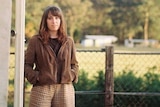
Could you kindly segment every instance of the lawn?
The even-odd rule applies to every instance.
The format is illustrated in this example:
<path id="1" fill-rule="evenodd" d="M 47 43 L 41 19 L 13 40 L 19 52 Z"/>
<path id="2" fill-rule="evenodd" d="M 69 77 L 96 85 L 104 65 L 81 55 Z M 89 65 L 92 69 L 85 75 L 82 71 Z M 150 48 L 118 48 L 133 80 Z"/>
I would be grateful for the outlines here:
<path id="1" fill-rule="evenodd" d="M 141 75 L 145 73 L 148 69 L 148 68 L 155 67 L 153 66 L 159 67 L 160 63 L 160 54 L 145 54 L 148 53 L 154 52 L 152 53 L 160 53 L 160 52 L 158 49 L 154 48 L 133 48 L 117 47 L 113 47 L 115 48 L 114 52 L 117 54 L 114 54 L 114 73 L 116 74 L 124 70 L 132 70 L 136 73 L 135 74 Z M 90 52 L 84 51 L 86 52 L 77 52 L 77 57 L 79 64 L 79 69 L 88 72 L 89 76 L 90 78 L 98 73 L 96 72 L 101 70 L 105 71 L 105 52 L 93 52 L 95 51 Z M 12 54 L 10 56 L 10 65 L 9 74 L 10 79 L 13 79 L 14 73 L 15 60 L 15 56 L 16 55 Z M 11 48 L 11 52 L 15 52 L 14 48 Z M 144 54 L 137 54 L 137 52 L 143 52 Z M 130 53 L 132 52 L 136 54 L 127 54 L 125 53 Z M 91 48 L 86 48 L 89 49 Z M 125 54 L 122 54 L 123 53 Z"/>

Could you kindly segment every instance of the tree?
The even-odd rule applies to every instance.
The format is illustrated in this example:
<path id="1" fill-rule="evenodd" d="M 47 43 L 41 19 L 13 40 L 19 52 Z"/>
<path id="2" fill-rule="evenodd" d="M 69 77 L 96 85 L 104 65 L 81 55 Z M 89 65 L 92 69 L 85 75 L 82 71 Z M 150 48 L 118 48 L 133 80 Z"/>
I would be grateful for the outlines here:
<path id="1" fill-rule="evenodd" d="M 58 0 L 57 2 L 62 9 L 63 13 L 64 13 L 67 24 L 68 32 L 69 30 L 69 35 L 73 38 L 74 38 L 74 34 L 76 30 L 77 31 L 81 32 L 81 30 L 86 23 L 90 20 L 89 17 L 87 17 L 89 13 L 89 10 L 91 10 L 91 6 L 92 6 L 91 2 L 87 0 Z"/>
<path id="2" fill-rule="evenodd" d="M 26 0 L 26 17 L 25 15 L 26 20 L 25 25 L 26 25 L 25 32 L 26 37 L 29 38 L 34 35 L 38 32 L 40 22 L 44 8 L 48 7 L 47 6 L 55 4 L 54 0 L 33 0 L 35 1 L 30 0 Z"/>
<path id="3" fill-rule="evenodd" d="M 143 26 L 144 30 L 144 42 L 145 40 L 144 45 L 147 46 L 148 46 L 148 38 L 152 36 L 153 37 L 158 36 L 156 35 L 160 33 L 158 29 L 157 30 L 157 25 L 160 25 L 160 24 L 159 20 L 160 21 L 158 17 L 160 16 L 159 10 L 160 8 L 160 4 L 158 0 L 149 1 L 147 0 L 143 0 L 143 4 L 141 5 L 139 9 L 140 9 L 141 15 L 143 19 L 144 27 Z M 153 33 L 156 32 L 156 34 Z M 160 38 L 160 35 L 159 36 Z"/>
<path id="4" fill-rule="evenodd" d="M 15 0 L 12 0 L 12 13 L 11 26 L 12 29 L 15 29 Z"/>
<path id="5" fill-rule="evenodd" d="M 118 35 L 120 42 L 121 43 L 123 43 L 124 39 L 127 38 L 132 39 L 137 33 L 142 31 L 143 30 L 141 26 L 141 24 L 140 17 L 138 13 L 139 12 L 138 10 L 138 6 L 142 4 L 142 1 L 140 0 L 139 1 L 135 0 L 113 0 L 114 6 L 113 4 L 114 8 L 113 9 L 109 14 L 112 19 L 112 21 L 114 26 L 113 30 L 115 35 Z"/>
<path id="6" fill-rule="evenodd" d="M 94 34 L 92 35 L 97 34 L 97 35 L 106 34 L 113 34 L 112 28 L 113 26 L 111 18 L 108 14 L 113 8 L 112 5 L 113 5 L 112 1 L 108 0 L 92 0 L 90 1 L 94 4 L 93 5 L 92 7 L 94 11 L 93 12 L 91 16 L 92 19 L 90 21 L 89 26 L 86 26 L 88 27 L 84 29 L 85 33 L 88 34 Z"/>

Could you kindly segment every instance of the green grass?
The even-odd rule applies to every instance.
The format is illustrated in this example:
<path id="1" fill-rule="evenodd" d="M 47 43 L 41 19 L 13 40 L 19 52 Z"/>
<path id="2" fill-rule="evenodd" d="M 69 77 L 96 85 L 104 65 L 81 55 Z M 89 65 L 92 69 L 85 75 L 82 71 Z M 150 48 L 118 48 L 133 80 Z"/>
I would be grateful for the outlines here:
<path id="1" fill-rule="evenodd" d="M 155 66 L 159 66 L 160 64 L 160 55 L 136 55 L 138 54 L 134 55 L 120 54 L 115 54 L 114 57 L 114 71 L 117 72 L 115 73 L 120 72 L 125 69 L 129 69 L 135 71 L 137 75 L 138 74 L 143 74 L 142 72 L 146 71 L 149 67 Z M 91 77 L 97 74 L 97 70 L 98 71 L 102 70 L 105 71 L 105 52 L 77 52 L 77 57 L 79 64 L 79 65 L 80 70 L 85 70 L 83 71 L 89 72 L 89 77 Z M 147 48 L 142 47 L 128 48 L 120 46 L 115 46 L 114 48 L 114 52 L 147 52 L 160 52 L 158 48 Z M 11 54 L 10 59 L 10 79 L 13 79 L 15 62 L 14 64 L 15 59 L 15 56 Z M 77 47 L 77 51 L 79 49 L 83 49 L 87 50 L 88 49 L 98 49 L 100 50 L 102 48 L 89 48 Z M 14 47 L 11 47 L 11 52 L 15 52 L 15 51 Z"/>

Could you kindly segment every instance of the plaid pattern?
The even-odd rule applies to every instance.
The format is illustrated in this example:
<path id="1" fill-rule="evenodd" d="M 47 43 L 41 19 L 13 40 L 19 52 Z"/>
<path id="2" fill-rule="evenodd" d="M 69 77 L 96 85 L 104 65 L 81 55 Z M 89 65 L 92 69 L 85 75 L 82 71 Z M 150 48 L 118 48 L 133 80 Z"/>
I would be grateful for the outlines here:
<path id="1" fill-rule="evenodd" d="M 38 86 L 33 87 L 31 91 L 30 102 L 29 107 L 75 107 L 75 93 L 74 88 L 72 84 L 56 84 L 52 85 Z"/>

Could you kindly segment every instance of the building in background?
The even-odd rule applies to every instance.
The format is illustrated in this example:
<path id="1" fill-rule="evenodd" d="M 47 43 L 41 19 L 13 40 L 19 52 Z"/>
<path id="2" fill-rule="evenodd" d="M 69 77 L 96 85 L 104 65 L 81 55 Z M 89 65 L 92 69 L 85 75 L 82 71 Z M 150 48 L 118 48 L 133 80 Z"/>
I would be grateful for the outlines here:
<path id="1" fill-rule="evenodd" d="M 87 47 L 102 47 L 113 44 L 119 39 L 115 36 L 113 35 L 84 35 L 86 36 L 82 39 L 81 44 L 82 46 Z"/>
<path id="2" fill-rule="evenodd" d="M 132 48 L 138 46 L 136 47 L 141 46 L 145 46 L 146 44 L 145 45 L 145 40 L 143 39 L 134 39 L 128 40 L 130 39 L 125 39 L 124 42 L 124 46 L 127 47 L 131 47 Z M 148 44 L 148 47 L 155 47 L 159 44 L 158 41 L 158 40 L 153 39 L 149 39 L 147 40 Z"/>

